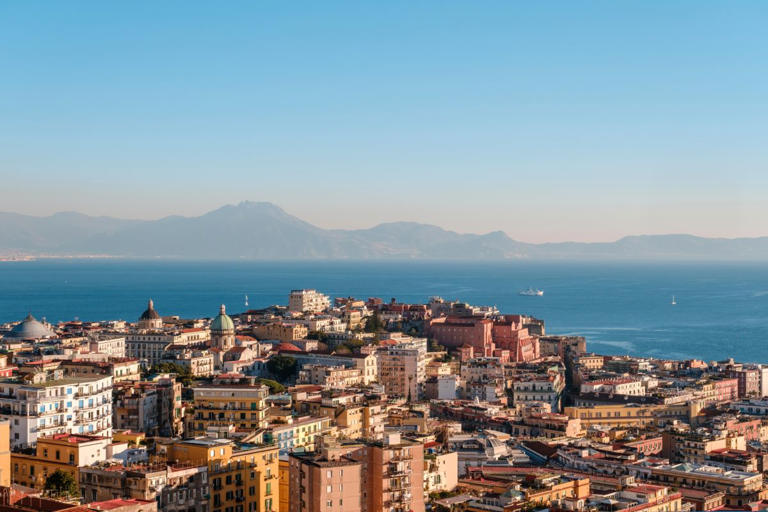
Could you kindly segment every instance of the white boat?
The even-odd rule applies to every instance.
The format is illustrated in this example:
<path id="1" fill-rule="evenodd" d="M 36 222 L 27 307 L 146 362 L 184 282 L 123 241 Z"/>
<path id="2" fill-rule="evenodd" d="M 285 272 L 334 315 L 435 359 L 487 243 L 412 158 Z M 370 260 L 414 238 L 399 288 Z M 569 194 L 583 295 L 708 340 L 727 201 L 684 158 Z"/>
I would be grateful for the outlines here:
<path id="1" fill-rule="evenodd" d="M 244 305 L 246 308 L 249 307 L 248 297 L 246 294 L 245 297 Z"/>
<path id="2" fill-rule="evenodd" d="M 676 305 L 677 303 L 675 299 L 675 297 L 673 294 L 672 298 L 671 305 Z"/>
<path id="3" fill-rule="evenodd" d="M 543 296 L 545 291 L 537 289 L 529 288 L 526 290 L 521 290 L 518 295 L 525 296 Z"/>

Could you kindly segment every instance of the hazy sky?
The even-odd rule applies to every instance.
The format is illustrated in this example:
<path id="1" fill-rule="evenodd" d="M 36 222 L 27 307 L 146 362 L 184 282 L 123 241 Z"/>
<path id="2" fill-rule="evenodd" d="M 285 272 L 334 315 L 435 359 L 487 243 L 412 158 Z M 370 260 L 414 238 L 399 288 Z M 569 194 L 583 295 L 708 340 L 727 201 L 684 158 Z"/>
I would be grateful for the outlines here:
<path id="1" fill-rule="evenodd" d="M 628 234 L 682 232 L 711 236 L 768 235 L 768 2 L 709 1 L 405 2 L 234 2 L 152 1 L 36 2 L 0 2 L 0 210 L 42 215 L 62 210 L 136 218 L 154 218 L 170 214 L 197 215 L 224 204 L 249 199 L 275 202 L 291 213 L 324 227 L 367 227 L 383 221 L 416 220 L 460 231 L 483 232 L 500 229 L 522 241 L 609 240 Z"/>

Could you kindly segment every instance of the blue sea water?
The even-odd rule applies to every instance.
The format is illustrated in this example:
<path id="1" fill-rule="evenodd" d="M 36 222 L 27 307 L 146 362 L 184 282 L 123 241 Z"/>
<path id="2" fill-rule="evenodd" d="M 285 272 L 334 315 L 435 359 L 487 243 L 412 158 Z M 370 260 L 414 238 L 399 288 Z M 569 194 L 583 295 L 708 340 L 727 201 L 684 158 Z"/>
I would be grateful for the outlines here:
<path id="1" fill-rule="evenodd" d="M 741 361 L 768 362 L 768 264 L 706 264 L 469 262 L 195 262 L 99 260 L 44 260 L 40 261 L 0 263 L 0 322 L 19 320 L 29 312 L 52 321 L 71 320 L 136 319 L 146 307 L 147 298 L 153 298 L 159 313 L 184 317 L 216 315 L 219 304 L 226 303 L 229 312 L 243 311 L 244 294 L 248 295 L 251 309 L 287 301 L 288 291 L 295 288 L 315 288 L 336 297 L 341 296 L 396 298 L 400 301 L 422 302 L 435 295 L 477 304 L 495 305 L 504 312 L 530 314 L 545 320 L 548 333 L 586 335 L 589 350 L 607 354 L 627 354 L 674 358 L 722 359 L 730 356 Z M 544 297 L 526 297 L 518 295 L 519 290 L 530 287 L 545 289 Z M 674 294 L 678 305 L 669 304 Z"/>

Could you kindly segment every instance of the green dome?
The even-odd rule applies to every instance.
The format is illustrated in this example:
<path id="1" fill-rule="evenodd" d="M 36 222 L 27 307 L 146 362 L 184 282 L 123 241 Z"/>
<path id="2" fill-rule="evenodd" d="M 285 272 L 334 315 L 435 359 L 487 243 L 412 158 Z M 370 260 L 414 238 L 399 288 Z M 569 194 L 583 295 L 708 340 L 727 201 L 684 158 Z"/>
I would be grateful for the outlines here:
<path id="1" fill-rule="evenodd" d="M 234 324 L 231 318 L 227 315 L 225 310 L 225 306 L 222 304 L 220 309 L 220 313 L 212 322 L 210 328 L 211 331 L 234 331 Z"/>

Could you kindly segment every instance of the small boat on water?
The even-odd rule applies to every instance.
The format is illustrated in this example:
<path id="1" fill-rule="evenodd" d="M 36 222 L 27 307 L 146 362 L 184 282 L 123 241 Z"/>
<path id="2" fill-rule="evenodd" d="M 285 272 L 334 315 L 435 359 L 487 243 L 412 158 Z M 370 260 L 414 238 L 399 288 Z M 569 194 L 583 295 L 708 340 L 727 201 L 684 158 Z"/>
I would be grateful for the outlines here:
<path id="1" fill-rule="evenodd" d="M 675 305 L 677 304 L 674 294 L 672 297 L 671 305 Z"/>
<path id="2" fill-rule="evenodd" d="M 529 288 L 526 290 L 521 290 L 518 295 L 525 296 L 543 296 L 545 291 L 537 289 Z"/>

